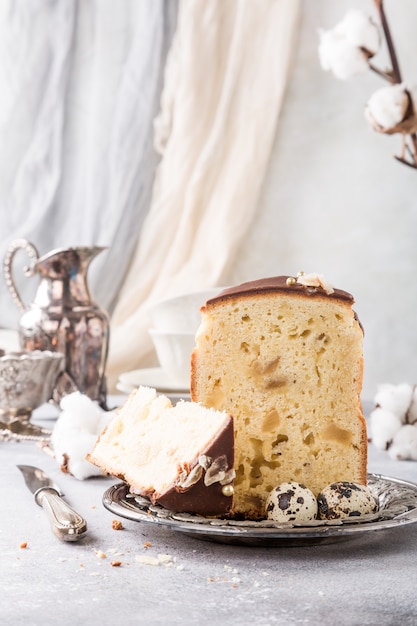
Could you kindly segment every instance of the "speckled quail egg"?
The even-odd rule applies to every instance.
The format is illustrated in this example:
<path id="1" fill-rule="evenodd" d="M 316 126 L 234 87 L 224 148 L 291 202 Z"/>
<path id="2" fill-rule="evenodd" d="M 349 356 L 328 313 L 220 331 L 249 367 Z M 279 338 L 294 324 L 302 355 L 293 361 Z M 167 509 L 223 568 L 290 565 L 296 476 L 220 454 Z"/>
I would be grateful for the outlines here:
<path id="1" fill-rule="evenodd" d="M 312 491 L 305 486 L 296 482 L 287 482 L 281 484 L 272 490 L 269 495 L 266 502 L 266 518 L 279 523 L 288 522 L 304 523 L 316 519 L 318 508 L 317 501 Z"/>
<path id="2" fill-rule="evenodd" d="M 324 488 L 317 496 L 319 519 L 328 520 L 352 517 L 375 513 L 378 511 L 379 507 L 378 501 L 367 486 L 351 482 L 343 481 L 339 481 L 331 484 Z"/>

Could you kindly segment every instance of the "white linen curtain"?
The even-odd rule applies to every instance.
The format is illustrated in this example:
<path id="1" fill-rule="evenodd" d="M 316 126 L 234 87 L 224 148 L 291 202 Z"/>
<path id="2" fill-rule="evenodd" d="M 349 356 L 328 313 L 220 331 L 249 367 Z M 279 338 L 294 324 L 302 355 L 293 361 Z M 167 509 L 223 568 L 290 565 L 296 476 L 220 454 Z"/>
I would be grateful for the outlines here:
<path id="1" fill-rule="evenodd" d="M 285 89 L 298 22 L 299 1 L 293 0 L 183 0 L 180 4 L 174 41 L 168 59 L 160 114 L 155 124 L 155 144 L 164 155 L 157 170 L 150 210 L 146 218 L 130 269 L 119 295 L 112 319 L 108 377 L 111 389 L 120 373 L 147 364 L 153 348 L 148 335 L 149 320 L 146 313 L 147 305 L 160 298 L 221 284 L 236 251 L 254 218 L 273 143 Z"/>
<path id="2" fill-rule="evenodd" d="M 154 149 L 152 124 L 159 106 L 165 60 L 176 24 L 177 0 L 0 0 L 0 255 L 2 259 L 10 242 L 17 237 L 29 238 L 42 255 L 54 248 L 81 245 L 101 245 L 110 247 L 91 266 L 90 287 L 96 301 L 111 312 L 150 203 L 155 168 L 159 158 Z M 0 280 L 0 327 L 16 329 L 20 314 L 13 302 L 4 281 Z M 16 275 L 24 301 L 29 303 L 37 283 L 36 277 L 28 280 L 16 266 Z"/>

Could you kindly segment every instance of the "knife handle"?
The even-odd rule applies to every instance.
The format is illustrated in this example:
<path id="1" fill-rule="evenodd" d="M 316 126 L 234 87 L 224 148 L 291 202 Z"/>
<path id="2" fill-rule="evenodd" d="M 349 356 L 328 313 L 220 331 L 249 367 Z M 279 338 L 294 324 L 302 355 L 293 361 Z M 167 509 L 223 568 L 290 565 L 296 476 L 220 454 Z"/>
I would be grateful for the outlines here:
<path id="1" fill-rule="evenodd" d="M 36 501 L 47 513 L 52 529 L 59 539 L 66 541 L 75 541 L 81 538 L 87 530 L 87 525 L 85 519 L 81 516 L 66 503 L 55 489 L 47 487 L 48 488 L 41 488 L 35 495 Z"/>

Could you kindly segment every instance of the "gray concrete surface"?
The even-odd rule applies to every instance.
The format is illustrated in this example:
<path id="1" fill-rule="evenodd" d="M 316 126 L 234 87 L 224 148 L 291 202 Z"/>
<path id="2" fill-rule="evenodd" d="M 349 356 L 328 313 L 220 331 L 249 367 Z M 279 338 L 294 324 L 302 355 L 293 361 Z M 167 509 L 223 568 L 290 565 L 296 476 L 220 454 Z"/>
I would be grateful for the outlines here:
<path id="1" fill-rule="evenodd" d="M 35 626 L 91 624 L 128 626 L 139 624 L 184 626 L 226 623 L 230 625 L 285 626 L 302 624 L 328 626 L 417 625 L 417 524 L 366 534 L 348 541 L 303 547 L 257 548 L 225 545 L 202 541 L 155 525 L 123 520 L 123 530 L 113 530 L 112 521 L 117 518 L 102 506 L 102 496 L 107 487 L 117 482 L 110 478 L 96 478 L 81 482 L 61 472 L 53 459 L 31 442 L 2 442 L 0 448 L 0 621 L 3 626 Z M 88 519 L 89 532 L 82 542 L 70 544 L 61 543 L 52 533 L 43 510 L 35 504 L 16 467 L 17 463 L 38 465 L 47 470 L 61 486 L 69 503 Z M 417 463 L 393 461 L 370 445 L 369 471 L 417 482 Z M 167 554 L 168 562 L 152 565 L 141 561 Z M 50 418 L 36 422 L 52 426 Z"/>

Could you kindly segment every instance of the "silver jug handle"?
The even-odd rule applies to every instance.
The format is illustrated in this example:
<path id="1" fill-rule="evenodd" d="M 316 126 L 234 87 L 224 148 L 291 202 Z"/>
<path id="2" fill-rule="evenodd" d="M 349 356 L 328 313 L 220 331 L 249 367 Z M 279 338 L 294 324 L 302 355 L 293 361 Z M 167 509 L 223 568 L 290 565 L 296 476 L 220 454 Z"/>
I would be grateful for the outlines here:
<path id="1" fill-rule="evenodd" d="M 29 257 L 30 261 L 30 265 L 24 268 L 24 274 L 29 277 L 34 275 L 36 264 L 39 258 L 38 252 L 35 246 L 26 239 L 16 239 L 11 243 L 6 252 L 3 263 L 3 267 L 6 284 L 10 292 L 15 303 L 21 311 L 26 311 L 27 307 L 22 300 L 18 292 L 14 281 L 12 264 L 16 252 L 21 249 L 25 250 Z"/>

